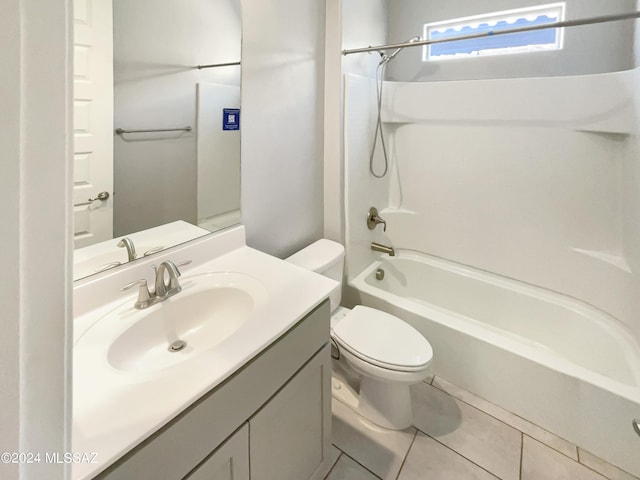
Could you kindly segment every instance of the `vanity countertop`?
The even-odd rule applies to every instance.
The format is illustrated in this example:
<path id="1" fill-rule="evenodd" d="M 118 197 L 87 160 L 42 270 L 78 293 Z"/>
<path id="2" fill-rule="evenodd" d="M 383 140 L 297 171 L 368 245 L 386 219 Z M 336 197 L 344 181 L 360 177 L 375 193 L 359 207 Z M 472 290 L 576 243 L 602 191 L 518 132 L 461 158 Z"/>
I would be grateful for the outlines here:
<path id="1" fill-rule="evenodd" d="M 106 358 L 87 361 L 87 355 L 106 349 L 97 335 L 91 336 L 91 331 L 100 317 L 102 322 L 121 319 L 103 317 L 127 304 L 133 309 L 136 293 L 118 294 L 115 300 L 98 305 L 82 297 L 98 290 L 100 279 L 92 280 L 92 287 L 80 286 L 74 294 L 77 305 L 74 323 L 73 416 L 72 452 L 96 453 L 96 463 L 81 463 L 73 465 L 73 480 L 89 479 L 98 474 L 175 417 L 196 400 L 214 388 L 280 337 L 324 300 L 336 285 L 334 281 L 300 268 L 244 245 L 244 227 L 234 227 L 242 230 L 228 233 L 222 254 L 211 260 L 192 264 L 184 268 L 182 277 L 183 291 L 175 296 L 184 295 L 192 286 L 191 277 L 212 272 L 238 272 L 251 277 L 264 286 L 268 300 L 257 304 L 251 315 L 252 321 L 248 321 L 219 345 L 174 367 L 143 374 L 115 369 Z M 129 272 L 125 269 L 104 279 L 104 289 L 138 279 L 143 265 Z M 155 262 L 170 259 L 178 262 L 191 255 L 199 256 L 186 247 L 168 252 Z M 215 238 L 200 241 L 200 250 L 211 251 Z M 229 241 L 229 237 L 242 240 L 242 245 Z"/>

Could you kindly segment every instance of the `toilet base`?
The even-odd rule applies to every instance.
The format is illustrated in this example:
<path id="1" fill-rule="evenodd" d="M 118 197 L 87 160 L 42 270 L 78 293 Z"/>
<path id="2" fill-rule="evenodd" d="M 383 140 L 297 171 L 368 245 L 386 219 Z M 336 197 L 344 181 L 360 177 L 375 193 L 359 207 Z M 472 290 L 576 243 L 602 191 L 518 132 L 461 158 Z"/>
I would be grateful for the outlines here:
<path id="1" fill-rule="evenodd" d="M 332 396 L 377 426 L 390 430 L 403 430 L 413 425 L 413 414 L 411 402 L 409 384 L 392 384 L 385 382 L 381 382 L 365 377 L 360 378 L 359 391 L 355 390 L 352 382 L 341 374 L 340 369 L 335 369 L 332 375 Z"/>
<path id="2" fill-rule="evenodd" d="M 360 386 L 358 410 L 367 418 L 374 423 L 384 428 L 395 430 L 403 430 L 411 426 L 413 422 L 413 413 L 410 394 L 409 384 L 403 383 L 397 383 L 383 382 L 367 377 L 362 377 Z"/>

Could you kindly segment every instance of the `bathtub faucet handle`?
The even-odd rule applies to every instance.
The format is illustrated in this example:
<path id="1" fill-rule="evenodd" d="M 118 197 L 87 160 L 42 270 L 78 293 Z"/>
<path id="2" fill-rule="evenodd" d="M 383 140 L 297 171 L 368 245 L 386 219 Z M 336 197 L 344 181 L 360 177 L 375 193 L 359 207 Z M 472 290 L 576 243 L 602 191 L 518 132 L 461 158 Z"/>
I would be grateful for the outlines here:
<path id="1" fill-rule="evenodd" d="M 367 225 L 370 230 L 373 230 L 379 224 L 383 224 L 383 231 L 386 232 L 386 221 L 381 218 L 378 214 L 376 207 L 371 207 L 368 214 L 367 221 Z"/>

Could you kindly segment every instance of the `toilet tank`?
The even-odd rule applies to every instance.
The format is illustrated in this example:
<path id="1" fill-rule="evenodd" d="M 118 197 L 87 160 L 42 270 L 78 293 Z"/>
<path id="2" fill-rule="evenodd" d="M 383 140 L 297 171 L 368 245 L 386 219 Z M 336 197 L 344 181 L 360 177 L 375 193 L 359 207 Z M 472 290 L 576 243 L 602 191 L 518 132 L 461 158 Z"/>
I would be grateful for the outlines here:
<path id="1" fill-rule="evenodd" d="M 344 247 L 339 243 L 326 239 L 321 239 L 304 248 L 286 259 L 289 262 L 337 281 L 340 284 L 331 291 L 330 298 L 331 309 L 332 313 L 340 304 L 344 260 Z"/>

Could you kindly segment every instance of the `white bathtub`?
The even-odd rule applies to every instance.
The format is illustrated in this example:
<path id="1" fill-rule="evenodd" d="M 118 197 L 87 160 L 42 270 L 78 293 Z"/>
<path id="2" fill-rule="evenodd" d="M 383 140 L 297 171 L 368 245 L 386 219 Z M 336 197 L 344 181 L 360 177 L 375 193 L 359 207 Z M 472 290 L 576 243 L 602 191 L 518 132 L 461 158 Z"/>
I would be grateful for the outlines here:
<path id="1" fill-rule="evenodd" d="M 434 373 L 531 421 L 635 475 L 640 477 L 640 438 L 632 428 L 632 419 L 640 419 L 640 347 L 616 319 L 597 309 L 570 297 L 424 254 L 399 250 L 396 257 L 387 257 L 372 264 L 348 283 L 361 303 L 395 314 L 417 328 L 430 342 L 434 350 Z M 375 273 L 379 267 L 385 271 L 384 280 L 377 280 Z"/>

